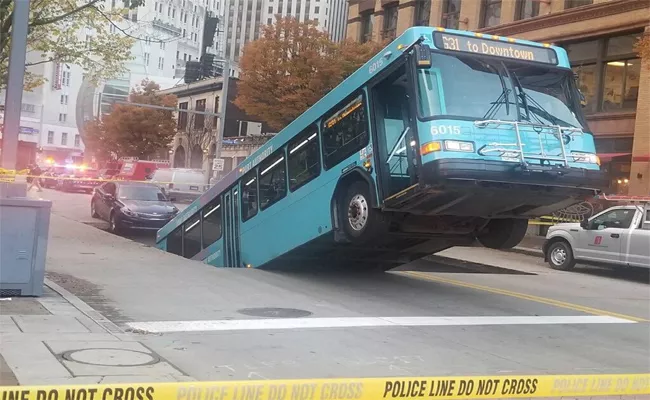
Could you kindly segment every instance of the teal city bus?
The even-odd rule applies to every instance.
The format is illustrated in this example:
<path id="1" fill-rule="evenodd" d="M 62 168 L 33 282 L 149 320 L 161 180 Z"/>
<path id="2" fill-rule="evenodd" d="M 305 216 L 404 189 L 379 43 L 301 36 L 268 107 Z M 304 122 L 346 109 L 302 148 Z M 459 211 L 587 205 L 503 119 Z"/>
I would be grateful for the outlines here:
<path id="1" fill-rule="evenodd" d="M 548 214 L 589 197 L 608 186 L 582 111 L 580 95 L 565 50 L 555 46 L 516 39 L 431 27 L 414 27 L 406 31 L 244 161 L 156 233 L 158 248 L 219 267 L 306 268 L 314 267 L 377 268 L 385 270 L 453 246 L 468 246 L 477 241 L 488 248 L 508 248 L 517 245 L 525 234 L 529 219 Z"/>

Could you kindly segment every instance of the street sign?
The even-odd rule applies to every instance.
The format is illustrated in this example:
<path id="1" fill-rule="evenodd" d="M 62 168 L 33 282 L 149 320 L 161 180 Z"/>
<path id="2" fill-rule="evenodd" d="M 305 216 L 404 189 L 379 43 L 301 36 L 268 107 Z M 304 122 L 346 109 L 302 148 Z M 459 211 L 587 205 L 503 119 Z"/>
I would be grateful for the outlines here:
<path id="1" fill-rule="evenodd" d="M 215 158 L 213 161 L 213 171 L 223 171 L 224 169 L 224 159 L 220 158 Z"/>

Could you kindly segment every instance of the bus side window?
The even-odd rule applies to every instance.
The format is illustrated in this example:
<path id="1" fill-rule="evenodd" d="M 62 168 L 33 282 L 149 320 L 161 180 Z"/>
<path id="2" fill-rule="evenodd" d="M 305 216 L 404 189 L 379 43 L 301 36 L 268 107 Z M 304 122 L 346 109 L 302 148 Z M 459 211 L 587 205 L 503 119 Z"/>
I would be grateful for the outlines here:
<path id="1" fill-rule="evenodd" d="M 263 210 L 285 197 L 287 192 L 286 175 L 286 164 L 284 152 L 284 147 L 279 152 L 270 156 L 260 164 L 259 169 L 260 173 L 259 180 L 260 202 L 260 208 Z"/>
<path id="2" fill-rule="evenodd" d="M 317 128 L 314 126 L 309 128 L 288 144 L 288 165 L 289 187 L 291 191 L 294 191 L 320 175 L 321 166 L 320 165 L 320 152 Z"/>
<path id="3" fill-rule="evenodd" d="M 186 258 L 190 258 L 197 254 L 197 253 L 201 251 L 201 229 L 200 224 L 201 218 L 200 213 L 196 213 L 196 214 L 186 221 L 183 226 L 184 231 L 183 236 L 183 256 Z"/>
<path id="4" fill-rule="evenodd" d="M 360 94 L 351 100 L 343 101 L 342 106 L 335 108 L 335 113 L 324 118 L 322 133 L 324 161 L 325 167 L 327 169 L 331 168 L 358 151 L 368 144 L 369 139 L 368 130 L 368 124 L 366 112 L 366 107 L 363 95 Z"/>
<path id="5" fill-rule="evenodd" d="M 220 196 L 218 196 L 213 201 L 203 208 L 202 215 L 203 216 L 202 229 L 203 237 L 202 235 L 203 248 L 208 247 L 216 241 L 221 238 L 222 230 L 222 220 Z"/>
<path id="6" fill-rule="evenodd" d="M 167 238 L 166 247 L 166 251 L 177 255 L 182 256 L 182 245 L 183 247 L 182 238 L 182 224 L 172 232 Z"/>
<path id="7" fill-rule="evenodd" d="M 246 221 L 256 215 L 258 210 L 257 197 L 258 199 L 257 190 L 257 169 L 254 169 L 242 177 L 241 182 L 241 205 L 242 221 Z"/>

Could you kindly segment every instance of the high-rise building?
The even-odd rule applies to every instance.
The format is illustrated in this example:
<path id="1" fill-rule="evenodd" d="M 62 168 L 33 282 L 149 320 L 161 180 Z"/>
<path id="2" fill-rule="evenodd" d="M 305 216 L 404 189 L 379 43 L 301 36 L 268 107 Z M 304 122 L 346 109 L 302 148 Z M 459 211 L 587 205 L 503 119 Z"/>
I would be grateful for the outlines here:
<path id="1" fill-rule="evenodd" d="M 347 0 L 265 0 L 263 20 L 265 24 L 270 24 L 274 22 L 276 15 L 283 16 L 292 16 L 303 22 L 307 20 L 315 20 L 321 28 L 329 32 L 333 41 L 341 41 L 344 37 L 347 18 Z"/>
<path id="2" fill-rule="evenodd" d="M 420 0 L 409 2 L 378 0 L 350 0 L 347 33 L 348 38 L 361 41 L 394 38 L 409 27 L 416 25 L 466 30 L 557 44 L 566 48 L 574 71 L 578 77 L 579 86 L 587 101 L 584 109 L 590 130 L 594 134 L 597 152 L 600 156 L 603 168 L 609 172 L 613 191 L 633 195 L 648 195 L 650 191 L 650 118 L 650 61 L 641 59 L 634 49 L 635 42 L 643 35 L 650 35 L 650 1 L 644 0 Z"/>
<path id="3" fill-rule="evenodd" d="M 225 0 L 224 19 L 224 31 L 225 39 L 224 47 L 225 49 L 224 56 L 233 61 L 237 62 L 243 51 L 244 45 L 249 42 L 258 39 L 260 35 L 260 27 L 262 23 L 264 0 Z"/>

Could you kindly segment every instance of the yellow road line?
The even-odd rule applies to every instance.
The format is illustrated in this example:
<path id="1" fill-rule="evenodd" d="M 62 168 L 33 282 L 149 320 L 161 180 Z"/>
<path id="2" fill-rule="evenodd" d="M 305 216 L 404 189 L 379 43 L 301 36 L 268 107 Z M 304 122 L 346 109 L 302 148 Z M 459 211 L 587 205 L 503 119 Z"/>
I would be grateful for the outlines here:
<path id="1" fill-rule="evenodd" d="M 642 318 L 599 309 L 570 303 L 538 296 L 521 293 L 508 290 L 495 288 L 487 286 L 479 285 L 461 281 L 427 274 L 419 272 L 410 271 L 406 272 L 399 272 L 399 274 L 411 276 L 422 279 L 437 282 L 445 283 L 457 286 L 464 287 L 507 296 L 568 309 L 601 316 L 609 316 L 617 318 L 625 319 L 637 322 L 647 322 L 650 320 Z"/>

